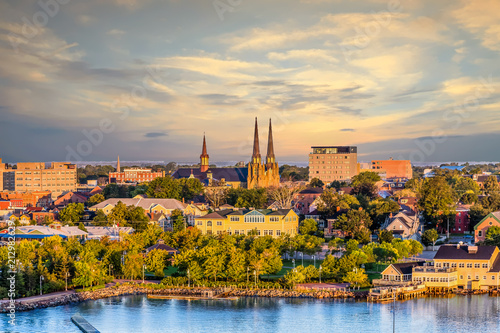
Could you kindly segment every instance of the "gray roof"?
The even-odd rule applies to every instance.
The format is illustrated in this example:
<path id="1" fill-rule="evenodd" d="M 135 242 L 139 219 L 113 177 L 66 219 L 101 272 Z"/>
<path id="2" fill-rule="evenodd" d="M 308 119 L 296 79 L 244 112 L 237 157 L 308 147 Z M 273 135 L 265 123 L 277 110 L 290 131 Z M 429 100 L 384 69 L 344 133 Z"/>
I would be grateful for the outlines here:
<path id="1" fill-rule="evenodd" d="M 442 245 L 437 252 L 434 259 L 439 259 L 444 260 L 448 259 L 453 260 L 490 260 L 496 247 L 497 246 L 477 246 L 477 253 L 469 253 L 468 250 L 469 246 L 465 245 L 462 245 L 457 248 L 457 245 Z"/>
<path id="2" fill-rule="evenodd" d="M 202 181 L 207 179 L 207 173 L 210 172 L 212 173 L 212 178 L 218 180 L 224 179 L 229 182 L 241 182 L 246 183 L 248 176 L 248 168 L 245 167 L 241 168 L 211 168 L 206 172 L 201 172 L 199 168 L 181 168 L 176 171 L 170 176 L 175 179 L 184 178 L 189 178 L 193 173 L 193 177 L 198 179 Z"/>
<path id="3" fill-rule="evenodd" d="M 120 201 L 127 206 L 133 205 L 131 206 L 141 207 L 145 210 L 148 210 L 152 207 L 158 204 L 169 210 L 177 209 L 184 210 L 188 205 L 180 201 L 175 199 L 148 198 L 111 198 L 91 207 L 91 208 L 96 209 L 102 209 L 108 205 L 116 206 L 116 204 Z"/>

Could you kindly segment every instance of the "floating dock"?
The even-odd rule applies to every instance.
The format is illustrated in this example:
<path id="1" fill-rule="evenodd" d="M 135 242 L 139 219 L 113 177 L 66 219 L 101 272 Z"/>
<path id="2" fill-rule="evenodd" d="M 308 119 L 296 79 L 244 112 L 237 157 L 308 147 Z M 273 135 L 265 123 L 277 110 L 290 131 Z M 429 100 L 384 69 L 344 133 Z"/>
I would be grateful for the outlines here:
<path id="1" fill-rule="evenodd" d="M 89 322 L 78 313 L 71 317 L 71 320 L 82 332 L 87 333 L 100 333 L 97 329 L 92 326 Z"/>

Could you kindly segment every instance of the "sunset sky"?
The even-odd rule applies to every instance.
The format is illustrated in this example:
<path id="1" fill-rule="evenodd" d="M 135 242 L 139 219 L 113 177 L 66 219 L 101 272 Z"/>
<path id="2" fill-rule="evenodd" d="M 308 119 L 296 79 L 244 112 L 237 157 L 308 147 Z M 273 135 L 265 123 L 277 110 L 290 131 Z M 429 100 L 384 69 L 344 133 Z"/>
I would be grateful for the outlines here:
<path id="1" fill-rule="evenodd" d="M 312 145 L 357 145 L 360 160 L 395 158 L 423 161 L 500 161 L 500 1 L 406 1 L 272 0 L 60 0 L 4 1 L 0 3 L 0 156 L 4 162 L 69 160 L 114 160 L 117 154 L 124 160 L 198 161 L 204 131 L 211 161 L 250 160 L 254 118 L 259 117 L 261 153 L 265 154 L 268 120 L 272 117 L 276 156 L 279 162 L 305 161 Z"/>

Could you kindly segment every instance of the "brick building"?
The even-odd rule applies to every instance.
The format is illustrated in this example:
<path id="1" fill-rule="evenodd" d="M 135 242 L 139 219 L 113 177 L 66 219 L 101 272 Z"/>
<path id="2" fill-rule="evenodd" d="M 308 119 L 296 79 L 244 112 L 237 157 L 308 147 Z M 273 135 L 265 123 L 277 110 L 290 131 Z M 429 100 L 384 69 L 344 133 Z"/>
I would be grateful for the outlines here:
<path id="1" fill-rule="evenodd" d="M 309 181 L 314 178 L 318 178 L 325 183 L 330 183 L 335 180 L 342 181 L 349 180 L 357 174 L 357 147 L 351 146 L 312 146 L 312 151 L 309 155 Z"/>
<path id="2" fill-rule="evenodd" d="M 413 177 L 413 173 L 411 164 L 411 160 L 394 160 L 391 158 L 388 160 L 372 160 L 371 165 L 371 171 L 379 173 L 385 174 L 385 178 L 405 178 L 410 179 Z"/>
<path id="3" fill-rule="evenodd" d="M 144 168 L 131 168 L 126 170 L 125 168 L 123 172 L 109 172 L 109 183 L 122 183 L 133 182 L 138 183 L 149 182 L 159 177 L 165 177 L 165 171 L 158 172 L 154 172 L 150 169 Z"/>

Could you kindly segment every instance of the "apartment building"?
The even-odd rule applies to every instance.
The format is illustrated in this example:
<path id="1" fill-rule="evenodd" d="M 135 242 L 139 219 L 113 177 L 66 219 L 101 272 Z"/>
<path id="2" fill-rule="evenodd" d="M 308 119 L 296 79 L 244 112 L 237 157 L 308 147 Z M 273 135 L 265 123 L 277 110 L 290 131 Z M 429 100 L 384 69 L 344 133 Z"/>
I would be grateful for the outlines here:
<path id="1" fill-rule="evenodd" d="M 269 236 L 278 237 L 285 233 L 293 236 L 298 233 L 299 219 L 298 215 L 291 209 L 236 209 L 219 210 L 201 217 L 195 218 L 195 226 L 201 230 L 202 234 L 221 234 L 226 233 L 230 235 L 246 235 L 255 232 L 259 236 Z"/>
<path id="2" fill-rule="evenodd" d="M 1 190 L 12 192 L 31 192 L 50 191 L 54 197 L 69 191 L 75 191 L 77 186 L 77 170 L 75 164 L 64 162 L 52 162 L 49 164 L 42 162 L 30 162 L 28 163 L 17 163 L 16 168 L 0 162 L 0 179 L 2 179 L 2 186 Z"/>
<path id="3" fill-rule="evenodd" d="M 357 147 L 353 146 L 311 146 L 312 151 L 309 155 L 309 181 L 316 177 L 325 183 L 330 183 L 333 181 L 345 181 L 350 179 L 357 174 Z"/>

